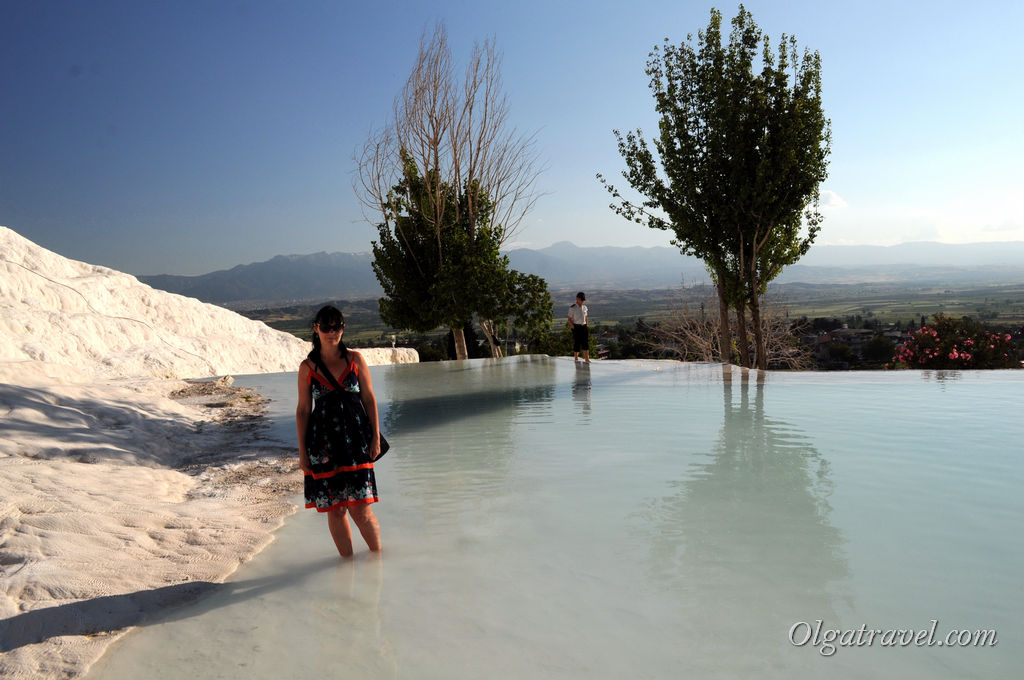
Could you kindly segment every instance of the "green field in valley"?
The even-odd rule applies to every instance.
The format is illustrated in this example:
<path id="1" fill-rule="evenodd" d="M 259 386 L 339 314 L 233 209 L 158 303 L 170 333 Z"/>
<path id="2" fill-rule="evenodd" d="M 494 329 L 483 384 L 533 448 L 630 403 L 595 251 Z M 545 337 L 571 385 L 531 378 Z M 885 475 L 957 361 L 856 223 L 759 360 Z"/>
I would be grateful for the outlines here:
<path id="1" fill-rule="evenodd" d="M 984 323 L 1001 326 L 1018 326 L 1024 324 L 1024 283 L 956 288 L 902 284 L 788 284 L 771 287 L 766 298 L 772 309 L 791 318 L 858 319 L 882 323 L 918 323 L 922 317 L 930 318 L 939 313 L 954 317 L 969 316 Z M 639 318 L 653 324 L 684 312 L 699 313 L 702 302 L 708 310 L 718 306 L 712 285 L 655 290 L 587 290 L 587 301 L 594 327 L 633 326 Z M 353 346 L 390 343 L 392 334 L 400 341 L 409 335 L 389 328 L 380 321 L 376 299 L 326 301 L 342 309 L 346 317 L 346 338 Z M 308 340 L 311 319 L 322 303 L 248 310 L 244 314 Z M 558 290 L 551 293 L 554 304 L 554 327 L 561 328 L 569 305 L 573 302 L 575 291 Z M 429 335 L 444 335 L 441 330 Z"/>

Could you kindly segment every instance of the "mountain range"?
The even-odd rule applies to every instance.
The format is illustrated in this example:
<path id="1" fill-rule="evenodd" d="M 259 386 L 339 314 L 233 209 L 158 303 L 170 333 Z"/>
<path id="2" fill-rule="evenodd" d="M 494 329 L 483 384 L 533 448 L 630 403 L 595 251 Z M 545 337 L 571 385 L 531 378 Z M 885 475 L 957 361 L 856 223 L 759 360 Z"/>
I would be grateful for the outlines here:
<path id="1" fill-rule="evenodd" d="M 799 263 L 787 267 L 774 283 L 807 283 L 816 284 L 857 283 L 972 284 L 1015 283 L 1024 281 L 1024 242 L 957 244 L 918 242 L 889 246 L 814 246 Z M 331 299 L 359 299 L 379 296 L 382 292 L 371 267 L 372 253 L 320 253 L 305 255 L 279 255 L 267 261 L 243 265 L 198 276 L 155 275 L 137 277 L 141 281 L 156 288 L 209 302 L 236 307 Z M 579 247 L 567 241 L 541 249 L 518 248 L 506 252 L 514 269 L 543 277 L 552 290 L 592 289 L 621 290 L 665 289 L 709 281 L 707 272 L 701 260 L 683 255 L 674 247 Z"/>

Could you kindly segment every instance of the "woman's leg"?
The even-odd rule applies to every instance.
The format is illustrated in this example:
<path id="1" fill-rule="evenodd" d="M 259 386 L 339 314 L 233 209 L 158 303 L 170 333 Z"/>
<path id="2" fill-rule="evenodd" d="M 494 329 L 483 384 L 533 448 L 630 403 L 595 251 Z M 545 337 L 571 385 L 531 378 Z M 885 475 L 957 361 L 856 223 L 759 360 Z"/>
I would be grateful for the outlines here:
<path id="1" fill-rule="evenodd" d="M 379 524 L 371 506 L 367 504 L 348 508 L 350 513 L 363 538 L 372 552 L 377 552 L 381 550 L 381 544 Z"/>
<path id="2" fill-rule="evenodd" d="M 353 551 L 351 533 L 350 527 L 344 506 L 338 506 L 328 511 L 327 514 L 329 529 L 338 551 L 342 557 L 352 557 Z"/>

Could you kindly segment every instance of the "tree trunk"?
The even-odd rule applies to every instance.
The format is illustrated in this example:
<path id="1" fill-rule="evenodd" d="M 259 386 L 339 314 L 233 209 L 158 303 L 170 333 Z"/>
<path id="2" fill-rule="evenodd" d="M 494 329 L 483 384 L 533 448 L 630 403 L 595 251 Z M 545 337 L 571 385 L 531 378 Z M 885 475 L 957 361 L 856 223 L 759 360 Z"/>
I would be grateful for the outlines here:
<path id="1" fill-rule="evenodd" d="M 453 335 L 453 342 L 455 349 L 457 360 L 463 360 L 468 359 L 468 352 L 463 328 L 461 327 L 451 327 L 451 331 Z"/>
<path id="2" fill-rule="evenodd" d="M 489 320 L 480 320 L 480 326 L 488 342 L 491 352 L 492 358 L 502 358 L 503 354 L 500 346 L 496 341 L 496 329 L 493 321 Z"/>
<path id="3" fill-rule="evenodd" d="M 754 335 L 756 367 L 761 370 L 767 370 L 767 353 L 760 313 L 759 280 L 757 266 L 758 259 L 757 255 L 758 251 L 756 247 L 751 257 L 746 278 L 748 286 L 749 302 Z"/>
<path id="4" fill-rule="evenodd" d="M 760 304 L 758 296 L 754 295 L 750 304 L 751 318 L 754 333 L 756 356 L 756 365 L 759 370 L 767 370 L 767 351 L 760 313 Z"/>
<path id="5" fill-rule="evenodd" d="M 736 307 L 737 325 L 738 347 L 740 362 L 741 367 L 751 368 L 749 340 L 748 337 L 744 302 L 739 302 Z"/>
<path id="6" fill-rule="evenodd" d="M 721 281 L 724 280 L 723 273 L 719 272 L 718 275 L 719 282 L 716 287 L 718 292 L 719 304 L 719 353 L 720 361 L 725 364 L 732 364 L 731 337 L 729 315 L 729 307 Z"/>

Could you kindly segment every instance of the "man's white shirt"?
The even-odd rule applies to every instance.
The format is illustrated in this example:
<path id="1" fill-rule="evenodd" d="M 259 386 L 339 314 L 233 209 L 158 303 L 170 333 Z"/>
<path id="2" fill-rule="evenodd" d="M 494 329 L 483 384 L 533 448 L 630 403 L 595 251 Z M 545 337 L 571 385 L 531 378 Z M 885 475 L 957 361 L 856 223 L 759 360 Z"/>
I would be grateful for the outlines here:
<path id="1" fill-rule="evenodd" d="M 585 304 L 581 306 L 574 303 L 569 309 L 569 318 L 572 320 L 573 324 L 586 325 L 587 321 L 588 308 Z"/>

